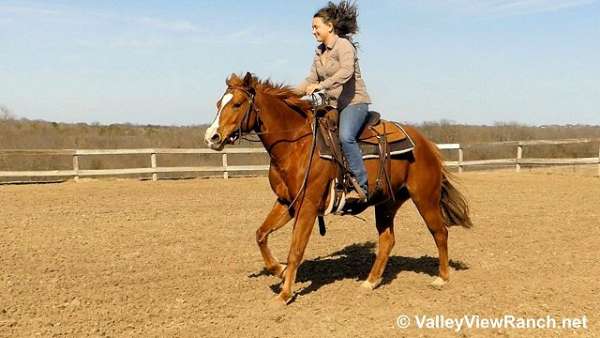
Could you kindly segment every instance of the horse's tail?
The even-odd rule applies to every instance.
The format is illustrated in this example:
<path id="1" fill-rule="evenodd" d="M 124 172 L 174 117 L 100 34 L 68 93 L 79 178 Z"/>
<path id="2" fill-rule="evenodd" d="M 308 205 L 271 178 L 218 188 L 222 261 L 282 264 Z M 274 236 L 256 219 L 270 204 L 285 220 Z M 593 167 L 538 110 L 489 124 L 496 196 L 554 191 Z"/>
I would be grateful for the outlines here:
<path id="1" fill-rule="evenodd" d="M 443 161 L 443 157 L 438 147 L 432 142 L 428 140 L 416 130 L 411 128 L 406 128 L 407 130 L 412 131 L 411 136 L 418 141 L 419 144 L 427 149 L 429 153 L 433 155 L 433 161 L 432 165 L 441 170 L 441 192 L 440 205 L 443 223 L 447 226 L 455 226 L 459 225 L 471 229 L 473 225 L 469 215 L 469 208 L 467 200 L 464 196 L 455 186 L 456 178 L 444 165 Z"/>
<path id="2" fill-rule="evenodd" d="M 441 199 L 440 203 L 442 211 L 442 216 L 444 223 L 448 226 L 460 225 L 466 228 L 471 228 L 473 225 L 469 215 L 469 208 L 467 200 L 464 196 L 454 185 L 451 180 L 455 180 L 454 175 L 448 171 L 446 167 L 442 167 Z"/>

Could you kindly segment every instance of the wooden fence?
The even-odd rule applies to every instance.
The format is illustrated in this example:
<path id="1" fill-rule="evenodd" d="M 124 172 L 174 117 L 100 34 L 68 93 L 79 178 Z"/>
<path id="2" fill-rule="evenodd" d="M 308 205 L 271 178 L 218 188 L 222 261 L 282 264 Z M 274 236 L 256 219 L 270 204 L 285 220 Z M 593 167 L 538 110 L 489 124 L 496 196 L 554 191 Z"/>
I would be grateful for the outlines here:
<path id="1" fill-rule="evenodd" d="M 24 178 L 49 177 L 71 177 L 77 181 L 81 177 L 109 176 L 139 174 L 147 174 L 152 175 L 152 180 L 157 181 L 160 173 L 211 172 L 222 172 L 224 178 L 228 180 L 230 172 L 265 171 L 269 169 L 269 165 L 228 165 L 228 156 L 232 154 L 266 153 L 264 148 L 227 148 L 220 152 L 209 149 L 127 149 L 93 150 L 0 150 L 0 154 L 28 154 L 59 155 L 72 156 L 73 170 L 16 171 L 0 171 L 0 177 Z M 464 161 L 463 148 L 460 144 L 437 144 L 438 148 L 442 150 L 458 151 L 458 161 L 446 161 L 445 165 L 451 167 L 457 167 L 460 174 L 466 166 L 489 166 L 514 165 L 517 172 L 521 170 L 521 165 L 561 165 L 598 164 L 598 173 L 600 177 L 600 147 L 598 153 L 598 157 L 584 158 L 562 158 L 558 159 L 546 158 L 523 158 L 523 148 L 527 146 L 540 145 L 554 145 L 597 142 L 593 139 L 571 139 L 565 140 L 518 141 L 490 143 L 485 145 L 516 145 L 516 154 L 515 158 Z M 149 155 L 150 167 L 140 168 L 114 169 L 99 169 L 93 170 L 79 168 L 79 157 L 94 155 L 141 155 Z M 222 158 L 222 166 L 166 167 L 158 166 L 157 156 L 164 154 L 220 154 Z"/>

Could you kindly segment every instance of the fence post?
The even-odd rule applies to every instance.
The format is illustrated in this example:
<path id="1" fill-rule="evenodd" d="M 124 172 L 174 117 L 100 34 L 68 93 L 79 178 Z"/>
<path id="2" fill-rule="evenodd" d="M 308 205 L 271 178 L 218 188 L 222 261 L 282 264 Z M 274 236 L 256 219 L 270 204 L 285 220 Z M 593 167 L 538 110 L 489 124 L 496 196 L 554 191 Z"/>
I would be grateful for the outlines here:
<path id="1" fill-rule="evenodd" d="M 227 168 L 228 164 L 227 163 L 227 153 L 224 153 L 222 156 L 222 163 L 224 170 L 223 177 L 224 179 L 228 179 L 229 178 Z"/>
<path id="2" fill-rule="evenodd" d="M 458 172 L 461 173 L 463 172 L 463 150 L 462 146 L 459 145 L 458 152 Z"/>
<path id="3" fill-rule="evenodd" d="M 517 152 L 516 165 L 516 172 L 520 172 L 521 167 L 520 165 L 520 161 L 522 158 L 523 146 L 520 144 L 518 144 Z"/>
<path id="4" fill-rule="evenodd" d="M 599 144 L 598 159 L 598 175 L 600 178 L 600 142 Z"/>
<path id="5" fill-rule="evenodd" d="M 157 161 L 156 152 L 152 152 L 151 155 L 151 166 L 153 170 L 152 177 L 152 181 L 156 181 L 158 180 L 158 176 L 156 171 L 157 165 Z"/>
<path id="6" fill-rule="evenodd" d="M 73 164 L 74 176 L 74 181 L 77 182 L 79 181 L 79 162 L 77 153 L 75 152 L 72 159 Z"/>

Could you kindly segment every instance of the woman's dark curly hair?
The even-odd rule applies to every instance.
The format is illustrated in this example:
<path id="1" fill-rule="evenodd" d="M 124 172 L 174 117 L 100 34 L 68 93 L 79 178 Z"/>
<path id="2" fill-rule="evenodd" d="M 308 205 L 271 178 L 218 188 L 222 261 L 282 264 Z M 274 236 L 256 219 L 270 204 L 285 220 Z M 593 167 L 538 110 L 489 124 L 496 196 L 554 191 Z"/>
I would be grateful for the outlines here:
<path id="1" fill-rule="evenodd" d="M 319 17 L 326 23 L 330 23 L 333 25 L 334 31 L 338 36 L 345 37 L 358 33 L 358 26 L 357 22 L 358 12 L 356 4 L 354 1 L 349 1 L 343 0 L 337 5 L 330 1 L 327 6 L 323 7 L 314 14 L 313 18 Z"/>

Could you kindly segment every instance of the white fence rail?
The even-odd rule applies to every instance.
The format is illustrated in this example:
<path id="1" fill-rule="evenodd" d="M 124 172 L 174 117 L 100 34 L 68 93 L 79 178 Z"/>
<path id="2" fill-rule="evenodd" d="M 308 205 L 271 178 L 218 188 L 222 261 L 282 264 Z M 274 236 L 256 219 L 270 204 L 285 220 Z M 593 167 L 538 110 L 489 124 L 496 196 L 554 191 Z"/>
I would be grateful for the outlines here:
<path id="1" fill-rule="evenodd" d="M 163 149 L 113 149 L 63 150 L 0 150 L 0 154 L 59 155 L 72 156 L 73 170 L 16 171 L 0 171 L 0 178 L 72 177 L 77 180 L 81 177 L 108 176 L 138 174 L 151 174 L 154 181 L 158 180 L 158 174 L 165 173 L 208 172 L 222 172 L 225 179 L 229 178 L 229 172 L 260 171 L 265 171 L 269 169 L 269 165 L 228 165 L 228 155 L 235 154 L 267 153 L 264 148 L 227 148 L 220 152 L 209 149 Z M 521 171 L 521 165 L 561 165 L 598 164 L 598 173 L 600 177 L 600 147 L 598 153 L 598 157 L 584 158 L 522 158 L 524 146 L 587 143 L 598 141 L 593 139 L 570 139 L 568 140 L 545 140 L 505 142 L 491 143 L 486 145 L 516 145 L 516 158 L 464 161 L 463 148 L 460 144 L 437 144 L 438 148 L 444 150 L 456 150 L 458 154 L 458 161 L 446 161 L 445 165 L 451 167 L 457 167 L 461 173 L 466 166 L 507 165 L 514 165 L 517 172 Z M 140 168 L 114 169 L 100 169 L 94 170 L 80 169 L 79 164 L 80 157 L 93 155 L 148 155 L 150 159 L 150 167 Z M 222 166 L 166 167 L 158 167 L 157 154 L 222 154 Z"/>

